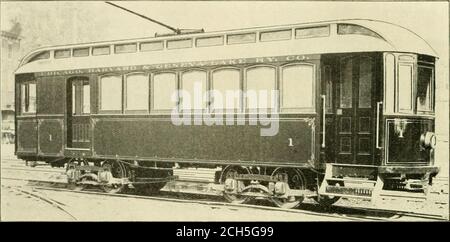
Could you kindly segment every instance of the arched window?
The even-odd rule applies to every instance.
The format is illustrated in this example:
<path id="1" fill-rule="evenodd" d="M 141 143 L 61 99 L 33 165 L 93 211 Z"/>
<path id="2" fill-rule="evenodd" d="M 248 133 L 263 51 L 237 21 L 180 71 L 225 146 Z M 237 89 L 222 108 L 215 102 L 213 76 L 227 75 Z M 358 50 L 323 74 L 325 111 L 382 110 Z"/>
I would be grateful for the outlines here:
<path id="1" fill-rule="evenodd" d="M 246 105 L 249 110 L 262 109 L 270 109 L 277 108 L 273 105 L 276 103 L 276 96 L 273 95 L 276 88 L 276 71 L 274 67 L 262 66 L 258 66 L 247 69 L 246 74 Z"/>
<path id="2" fill-rule="evenodd" d="M 100 111 L 122 111 L 122 75 L 109 75 L 100 77 L 99 87 L 100 89 Z"/>
<path id="3" fill-rule="evenodd" d="M 309 110 L 312 111 L 314 110 L 314 95 L 315 91 L 314 86 L 315 79 L 314 66 L 309 64 L 295 64 L 282 67 L 281 80 L 281 92 L 282 90 L 281 99 L 281 106 L 283 111 Z"/>
<path id="4" fill-rule="evenodd" d="M 240 70 L 232 68 L 226 68 L 213 71 L 212 76 L 212 85 L 211 89 L 212 91 L 211 96 L 212 100 L 211 107 L 215 110 L 240 110 L 241 104 Z"/>
<path id="5" fill-rule="evenodd" d="M 206 107 L 207 100 L 205 100 L 205 96 L 207 88 L 207 76 L 205 71 L 201 71 L 193 70 L 195 71 L 190 71 L 182 73 L 181 80 L 180 95 L 182 102 L 182 109 L 193 109 L 198 110 L 205 109 Z"/>
<path id="6" fill-rule="evenodd" d="M 134 73 L 132 74 L 126 75 L 125 82 L 126 80 L 126 110 L 130 111 L 134 111 L 138 110 L 143 111 L 148 111 L 149 85 L 149 79 L 147 74 L 143 73 Z"/>
<path id="7" fill-rule="evenodd" d="M 177 101 L 172 99 L 172 95 L 177 95 L 177 81 L 175 73 L 158 73 L 153 75 L 152 90 L 152 110 L 157 111 L 170 111 L 176 107 Z"/>

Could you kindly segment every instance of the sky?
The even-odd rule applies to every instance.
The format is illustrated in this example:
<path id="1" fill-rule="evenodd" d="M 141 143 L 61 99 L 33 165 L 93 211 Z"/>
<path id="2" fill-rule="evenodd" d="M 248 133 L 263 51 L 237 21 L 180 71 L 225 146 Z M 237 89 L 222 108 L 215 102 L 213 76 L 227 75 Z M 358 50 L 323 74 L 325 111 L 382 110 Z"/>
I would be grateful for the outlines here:
<path id="1" fill-rule="evenodd" d="M 426 40 L 438 53 L 440 58 L 437 64 L 436 74 L 437 86 L 436 108 L 439 112 L 436 127 L 441 136 L 448 141 L 449 116 L 448 112 L 449 86 L 448 64 L 449 56 L 449 18 L 448 14 L 449 10 L 448 2 L 289 2 L 227 2 L 197 1 L 193 2 L 119 1 L 114 3 L 178 28 L 203 28 L 208 31 L 275 25 L 348 18 L 364 18 L 388 21 L 410 29 Z M 1 30 L 7 30 L 14 19 L 22 24 L 22 50 L 24 55 L 33 48 L 48 45 L 55 45 L 84 42 L 145 37 L 154 36 L 155 32 L 166 34 L 169 30 L 150 22 L 111 6 L 101 1 L 77 1 L 63 2 L 59 1 L 43 2 L 12 2 L 1 2 Z"/>

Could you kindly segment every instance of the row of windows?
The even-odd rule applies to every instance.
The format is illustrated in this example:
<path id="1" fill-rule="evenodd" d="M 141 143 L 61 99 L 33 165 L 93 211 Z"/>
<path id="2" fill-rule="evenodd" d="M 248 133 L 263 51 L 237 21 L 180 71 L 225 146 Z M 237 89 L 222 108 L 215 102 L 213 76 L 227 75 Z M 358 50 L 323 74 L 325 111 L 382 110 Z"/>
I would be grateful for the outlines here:
<path id="1" fill-rule="evenodd" d="M 255 43 L 257 38 L 257 32 L 244 33 L 223 35 L 200 37 L 195 38 L 195 40 L 191 38 L 171 40 L 166 40 L 166 48 L 171 49 L 192 48 L 195 42 L 195 47 L 221 46 L 225 43 L 224 39 L 226 36 L 226 44 L 231 45 L 236 44 Z M 159 41 L 155 41 L 136 43 L 116 44 L 113 48 L 115 54 L 128 53 L 133 53 L 139 51 L 143 52 L 150 51 L 158 51 L 164 49 L 164 40 Z M 330 35 L 330 25 L 295 28 L 294 33 L 296 39 L 320 37 L 325 37 Z M 381 38 L 378 34 L 362 26 L 351 24 L 337 24 L 337 34 L 342 35 L 355 34 L 364 35 Z M 263 31 L 259 32 L 259 41 L 264 42 L 271 41 L 290 40 L 292 37 L 292 29 L 281 29 L 279 30 Z M 90 47 L 84 47 L 80 48 L 55 50 L 54 55 L 55 59 L 74 57 L 82 57 L 90 55 Z M 92 47 L 91 53 L 93 56 L 104 55 L 109 55 L 111 51 L 110 45 L 101 46 Z M 50 58 L 50 52 L 46 51 L 34 57 L 31 61 Z"/>
<path id="2" fill-rule="evenodd" d="M 274 105 L 279 101 L 273 102 L 276 97 L 272 94 L 272 90 L 280 90 L 280 106 L 282 112 L 297 111 L 314 111 L 314 66 L 305 64 L 297 64 L 279 68 L 280 76 L 279 89 L 277 83 L 277 68 L 266 66 L 252 67 L 244 71 L 233 68 L 227 68 L 215 70 L 210 73 L 202 70 L 196 70 L 180 73 L 167 72 L 154 74 L 136 73 L 123 76 L 119 75 L 111 75 L 100 77 L 100 89 L 99 93 L 100 103 L 100 112 L 106 113 L 110 112 L 135 111 L 148 112 L 150 103 L 151 110 L 157 112 L 166 112 L 171 111 L 175 108 L 182 110 L 207 109 L 230 111 L 239 111 L 244 109 L 244 101 L 246 109 L 275 109 L 279 107 Z M 243 90 L 248 95 L 243 95 Z M 209 95 L 206 90 L 210 90 Z"/>
<path id="3" fill-rule="evenodd" d="M 155 41 L 136 43 L 116 44 L 113 48 L 114 53 L 118 54 L 123 53 L 131 53 L 139 51 L 143 52 L 150 51 L 158 51 L 164 49 L 164 43 L 166 43 L 166 48 L 171 49 L 190 48 L 194 46 L 199 47 L 217 46 L 224 45 L 226 36 L 226 43 L 229 45 L 236 44 L 255 43 L 257 39 L 257 32 L 250 32 L 244 33 L 223 35 L 200 37 L 194 39 L 190 38 L 162 41 Z M 84 57 L 91 54 L 95 56 L 100 55 L 108 55 L 112 52 L 109 45 L 92 47 L 92 51 L 89 47 L 85 47 L 70 49 L 54 50 L 54 58 Z M 294 35 L 296 39 L 320 37 L 325 37 L 330 35 L 330 25 L 324 25 L 322 26 L 303 27 L 294 29 Z M 263 42 L 272 41 L 288 40 L 292 39 L 292 29 L 284 29 L 259 32 L 259 41 Z M 368 29 L 361 26 L 350 24 L 337 24 L 337 34 L 342 35 L 353 34 L 366 35 L 381 38 L 378 34 Z M 46 51 L 34 57 L 31 61 L 50 58 L 50 52 Z"/>
<path id="4" fill-rule="evenodd" d="M 295 38 L 306 38 L 328 36 L 329 34 L 329 26 L 321 26 L 315 27 L 299 28 L 295 29 Z M 282 30 L 260 32 L 260 42 L 268 41 L 287 40 L 291 39 L 292 31 L 291 29 L 286 29 Z M 256 42 L 256 33 L 231 34 L 227 35 L 227 44 L 235 44 L 252 43 Z M 201 47 L 224 45 L 224 36 L 210 36 L 206 37 L 199 37 L 195 39 L 195 47 Z M 167 49 L 191 48 L 193 45 L 193 39 L 187 38 L 188 39 L 167 40 L 166 45 Z M 152 42 L 145 42 L 139 43 L 139 50 L 144 52 L 147 51 L 155 51 L 164 49 L 164 41 L 154 41 Z M 123 53 L 130 53 L 137 52 L 138 43 L 128 43 L 126 44 L 120 44 L 114 45 L 114 53 L 118 54 Z M 92 55 L 106 55 L 110 54 L 110 45 L 106 46 L 98 46 L 92 48 Z M 71 49 L 63 49 L 61 50 L 55 50 L 54 55 L 55 58 L 67 58 L 71 56 Z M 73 56 L 76 57 L 89 56 L 89 47 L 73 49 Z M 42 59 L 45 56 L 41 56 Z"/>

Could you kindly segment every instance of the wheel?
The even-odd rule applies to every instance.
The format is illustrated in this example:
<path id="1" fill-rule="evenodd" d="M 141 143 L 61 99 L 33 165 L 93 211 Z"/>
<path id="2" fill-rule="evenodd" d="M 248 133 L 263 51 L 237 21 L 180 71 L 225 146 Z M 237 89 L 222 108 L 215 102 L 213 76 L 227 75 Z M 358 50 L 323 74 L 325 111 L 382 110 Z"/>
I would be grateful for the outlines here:
<path id="1" fill-rule="evenodd" d="M 272 174 L 273 177 L 280 176 L 287 176 L 288 185 L 290 189 L 302 190 L 306 190 L 306 179 L 302 172 L 296 169 L 282 168 L 276 168 Z M 304 200 L 304 196 L 297 197 L 291 196 L 287 198 L 282 198 L 272 197 L 271 199 L 274 204 L 279 207 L 282 208 L 290 209 L 298 207 Z"/>
<path id="2" fill-rule="evenodd" d="M 230 177 L 232 177 L 237 174 L 249 174 L 250 172 L 249 170 L 241 167 L 226 167 L 224 171 L 221 176 L 221 183 L 224 184 L 225 180 Z M 225 192 L 224 191 L 223 195 L 226 200 L 231 203 L 238 204 L 242 204 L 247 202 L 251 199 L 248 197 L 242 196 Z M 244 181 L 245 186 L 249 185 L 249 181 Z"/>
<path id="3" fill-rule="evenodd" d="M 127 173 L 124 166 L 119 162 L 117 161 L 105 161 L 102 165 L 103 169 L 109 170 L 114 178 L 123 178 L 127 177 Z M 107 193 L 114 194 L 122 192 L 124 192 L 128 186 L 127 184 L 107 184 L 103 185 L 100 185 L 100 187 L 103 191 Z"/>
<path id="4" fill-rule="evenodd" d="M 66 169 L 66 173 L 70 170 L 72 169 L 75 170 L 77 166 L 81 166 L 82 165 L 86 166 L 90 164 L 87 161 L 83 160 L 77 160 L 75 161 L 71 161 L 67 163 Z M 77 182 L 79 181 L 75 180 L 72 180 L 68 178 L 67 182 L 68 184 L 67 188 L 71 189 L 72 190 L 79 191 L 83 190 L 86 186 L 84 185 L 78 185 Z M 86 174 L 84 173 L 86 172 L 82 171 L 81 170 L 80 175 Z"/>

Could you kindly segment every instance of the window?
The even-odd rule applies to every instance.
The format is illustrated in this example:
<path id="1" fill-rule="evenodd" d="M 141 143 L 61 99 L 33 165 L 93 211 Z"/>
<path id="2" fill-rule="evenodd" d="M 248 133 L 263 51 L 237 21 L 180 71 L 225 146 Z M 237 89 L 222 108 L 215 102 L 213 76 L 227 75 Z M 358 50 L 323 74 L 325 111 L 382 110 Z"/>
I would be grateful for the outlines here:
<path id="1" fill-rule="evenodd" d="M 309 27 L 299 28 L 295 29 L 295 38 L 303 38 L 320 37 L 329 36 L 329 32 L 330 32 L 328 24 L 327 26 L 323 26 Z"/>
<path id="2" fill-rule="evenodd" d="M 294 109 L 306 109 L 313 110 L 314 102 L 314 79 L 314 68 L 312 65 L 300 64 L 284 66 L 282 69 L 281 85 L 282 97 L 281 101 L 283 111 L 288 111 Z"/>
<path id="3" fill-rule="evenodd" d="M 216 46 L 225 44 L 224 43 L 223 36 L 214 36 L 216 37 L 211 37 L 197 38 L 196 41 L 196 46 L 199 47 Z"/>
<path id="4" fill-rule="evenodd" d="M 182 74 L 181 81 L 181 86 L 180 91 L 184 91 L 179 95 L 188 94 L 187 96 L 181 96 L 182 104 L 182 109 L 195 109 L 197 110 L 206 108 L 206 102 L 205 98 L 206 88 L 206 71 L 190 71 Z"/>
<path id="5" fill-rule="evenodd" d="M 326 106 L 326 110 L 328 113 L 332 113 L 333 111 L 333 89 L 332 74 L 332 70 L 330 66 L 329 65 L 325 65 L 327 66 L 324 66 L 323 75 L 323 83 L 325 83 Z"/>
<path id="6" fill-rule="evenodd" d="M 395 105 L 394 101 L 395 95 L 395 58 L 393 54 L 386 54 L 385 58 L 384 69 L 385 75 L 384 73 L 385 79 L 385 95 L 384 99 L 385 101 L 383 107 L 384 105 L 385 112 L 389 113 L 393 113 Z"/>
<path id="7" fill-rule="evenodd" d="M 116 76 L 104 76 L 100 78 L 100 111 L 122 111 L 122 77 L 119 75 Z"/>
<path id="8" fill-rule="evenodd" d="M 266 32 L 261 32 L 260 36 L 260 40 L 263 41 L 270 41 L 283 40 L 287 40 L 291 39 L 291 29 L 287 29 L 289 30 L 281 30 Z"/>
<path id="9" fill-rule="evenodd" d="M 157 41 L 159 42 L 149 42 L 141 43 L 140 46 L 140 51 L 144 51 L 142 52 L 148 51 L 152 51 L 163 50 L 164 46 L 162 41 Z"/>
<path id="10" fill-rule="evenodd" d="M 50 52 L 48 51 L 44 51 L 46 52 L 42 52 L 34 56 L 29 62 L 37 61 L 40 60 L 45 59 L 49 59 L 50 57 Z"/>
<path id="11" fill-rule="evenodd" d="M 248 109 L 268 109 L 275 108 L 274 103 L 276 101 L 272 91 L 275 90 L 276 75 L 275 68 L 271 67 L 255 67 L 247 70 L 246 75 L 246 96 L 247 94 L 246 104 Z"/>
<path id="12" fill-rule="evenodd" d="M 115 50 L 115 53 L 132 53 L 137 51 L 137 47 L 135 43 L 131 43 L 133 44 L 124 44 L 116 45 L 114 46 Z"/>
<path id="13" fill-rule="evenodd" d="M 54 53 L 54 58 L 58 59 L 59 58 L 69 58 L 71 54 L 71 50 L 70 49 L 67 49 L 63 50 L 55 50 Z"/>
<path id="14" fill-rule="evenodd" d="M 110 54 L 110 46 L 103 46 L 99 47 L 93 47 L 92 53 L 94 56 L 97 55 L 106 55 Z"/>
<path id="15" fill-rule="evenodd" d="M 410 112 L 412 109 L 412 90 L 413 84 L 412 86 L 413 80 L 413 65 L 404 63 L 405 64 L 399 64 L 398 83 L 399 111 L 402 112 Z"/>
<path id="16" fill-rule="evenodd" d="M 359 108 L 371 108 L 372 81 L 372 62 L 370 58 L 366 57 L 362 57 L 360 60 L 359 77 L 359 105 L 358 103 Z"/>
<path id="17" fill-rule="evenodd" d="M 149 80 L 148 75 L 142 73 L 138 74 L 131 74 L 126 76 L 126 110 L 148 110 L 149 84 Z"/>
<path id="18" fill-rule="evenodd" d="M 73 49 L 73 56 L 76 57 L 80 57 L 89 56 L 89 48 L 79 48 L 77 49 Z"/>
<path id="19" fill-rule="evenodd" d="M 171 98 L 177 95 L 177 83 L 176 74 L 172 73 L 158 73 L 153 76 L 152 97 L 152 104 L 153 110 L 166 111 L 170 111 L 176 107 L 177 101 Z"/>
<path id="20" fill-rule="evenodd" d="M 212 91 L 211 95 L 212 101 L 211 107 L 215 110 L 239 110 L 241 105 L 240 71 L 236 69 L 221 69 L 213 72 L 212 75 Z"/>
<path id="21" fill-rule="evenodd" d="M 192 47 L 192 39 L 183 39 L 179 40 L 171 40 L 167 41 L 167 48 L 170 49 L 188 48 Z"/>
<path id="22" fill-rule="evenodd" d="M 431 67 L 420 66 L 418 67 L 417 88 L 417 110 L 420 111 L 433 111 L 433 92 L 434 80 L 433 68 Z"/>
<path id="23" fill-rule="evenodd" d="M 227 44 L 237 44 L 250 43 L 254 43 L 256 40 L 256 33 L 248 33 L 244 34 L 240 34 L 228 35 L 227 38 Z"/>
<path id="24" fill-rule="evenodd" d="M 21 108 L 22 114 L 25 114 L 36 113 L 36 83 L 34 82 L 27 82 L 29 83 L 25 83 L 21 84 Z"/>
<path id="25" fill-rule="evenodd" d="M 362 35 L 370 36 L 378 38 L 382 38 L 381 36 L 374 32 L 373 31 L 361 26 L 352 24 L 338 24 L 338 28 L 337 33 L 341 35 L 355 34 Z"/>
<path id="26" fill-rule="evenodd" d="M 340 90 L 340 108 L 352 108 L 353 88 L 352 90 L 353 68 L 353 63 L 352 59 L 343 59 L 341 63 Z"/>
<path id="27" fill-rule="evenodd" d="M 72 83 L 72 114 L 76 115 L 89 114 L 90 112 L 90 88 L 89 81 L 87 80 L 73 80 Z"/>

